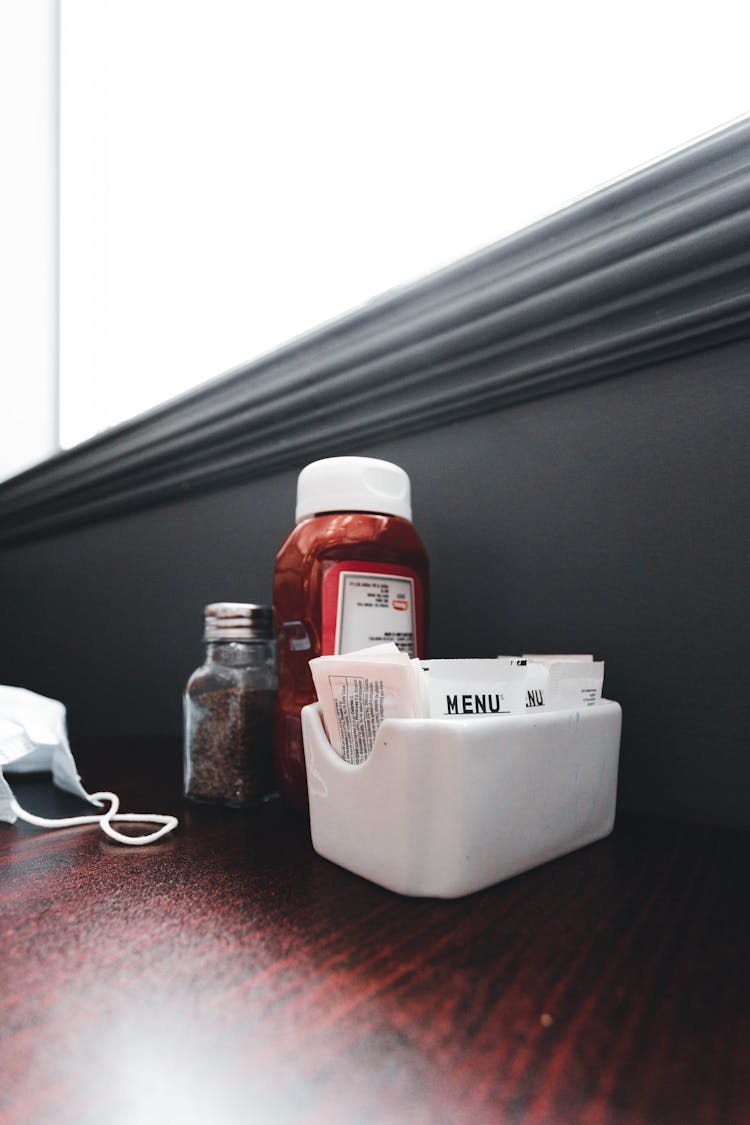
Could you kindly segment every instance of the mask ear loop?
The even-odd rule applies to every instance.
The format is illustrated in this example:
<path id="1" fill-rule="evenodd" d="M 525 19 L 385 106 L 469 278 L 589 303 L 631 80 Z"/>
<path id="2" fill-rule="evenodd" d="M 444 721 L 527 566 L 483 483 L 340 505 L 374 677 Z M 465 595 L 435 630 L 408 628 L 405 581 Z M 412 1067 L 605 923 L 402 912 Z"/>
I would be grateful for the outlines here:
<path id="1" fill-rule="evenodd" d="M 110 808 L 101 815 L 88 815 L 51 819 L 37 816 L 22 809 L 13 796 L 11 800 L 11 810 L 17 817 L 34 826 L 45 828 L 60 828 L 93 824 L 98 824 L 109 837 L 119 843 L 132 846 L 141 846 L 155 842 L 177 827 L 179 819 L 170 815 L 130 813 L 126 814 L 118 813 L 119 799 L 116 794 L 104 791 L 91 794 L 91 799 L 99 805 L 105 800 L 110 802 Z M 122 834 L 112 827 L 112 822 L 147 823 L 159 824 L 163 827 L 152 833 L 136 836 Z"/>

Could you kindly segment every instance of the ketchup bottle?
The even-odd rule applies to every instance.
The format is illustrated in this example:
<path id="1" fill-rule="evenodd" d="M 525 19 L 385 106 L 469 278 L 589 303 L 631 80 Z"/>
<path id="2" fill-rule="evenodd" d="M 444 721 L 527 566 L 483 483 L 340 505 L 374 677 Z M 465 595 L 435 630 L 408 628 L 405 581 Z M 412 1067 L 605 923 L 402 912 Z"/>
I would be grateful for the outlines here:
<path id="1" fill-rule="evenodd" d="M 363 457 L 336 457 L 313 462 L 300 472 L 297 489 L 296 527 L 279 551 L 275 565 L 273 600 L 279 652 L 279 678 L 275 725 L 275 770 L 280 792 L 290 806 L 306 810 L 308 799 L 300 716 L 301 708 L 317 699 L 308 663 L 314 657 L 355 651 L 391 640 L 411 656 L 425 656 L 428 585 L 427 553 L 411 523 L 410 479 L 404 470 L 389 462 Z"/>

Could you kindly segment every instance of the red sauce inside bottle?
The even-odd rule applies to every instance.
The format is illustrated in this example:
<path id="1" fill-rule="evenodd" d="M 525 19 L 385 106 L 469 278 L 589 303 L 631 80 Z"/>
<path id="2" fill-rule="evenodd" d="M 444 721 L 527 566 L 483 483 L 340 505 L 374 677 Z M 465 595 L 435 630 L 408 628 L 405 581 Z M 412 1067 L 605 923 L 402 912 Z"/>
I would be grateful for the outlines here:
<path id="1" fill-rule="evenodd" d="M 277 555 L 274 579 L 273 604 L 279 643 L 279 680 L 275 727 L 275 757 L 276 779 L 283 797 L 293 808 L 307 809 L 308 799 L 300 716 L 302 707 L 317 699 L 308 663 L 311 659 L 337 651 L 330 607 L 332 583 L 325 584 L 326 575 L 344 561 L 366 570 L 371 563 L 376 574 L 379 563 L 383 571 L 400 573 L 410 577 L 413 600 L 413 656 L 425 657 L 428 586 L 428 562 L 426 552 L 411 522 L 400 517 L 366 512 L 340 512 L 317 515 L 298 524 Z M 396 596 L 392 603 L 394 610 L 406 609 L 406 600 Z"/>

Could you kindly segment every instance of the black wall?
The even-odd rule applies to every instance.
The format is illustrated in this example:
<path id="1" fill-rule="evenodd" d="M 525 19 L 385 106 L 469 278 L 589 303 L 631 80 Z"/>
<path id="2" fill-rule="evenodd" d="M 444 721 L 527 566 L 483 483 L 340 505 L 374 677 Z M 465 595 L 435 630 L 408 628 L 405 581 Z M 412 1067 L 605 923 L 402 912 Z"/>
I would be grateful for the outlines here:
<path id="1" fill-rule="evenodd" d="M 606 662 L 605 694 L 621 702 L 625 711 L 619 799 L 624 806 L 685 818 L 750 827 L 747 678 L 750 515 L 747 505 L 750 341 L 745 340 L 397 440 L 360 444 L 348 452 L 394 459 L 411 474 L 415 520 L 430 553 L 432 569 L 432 656 L 487 656 L 518 651 L 592 651 Z M 65 701 L 73 740 L 116 735 L 179 735 L 182 683 L 201 657 L 201 607 L 211 599 L 270 600 L 273 555 L 293 523 L 296 471 L 287 471 L 0 550 L 3 637 L 0 682 L 20 685 Z"/>

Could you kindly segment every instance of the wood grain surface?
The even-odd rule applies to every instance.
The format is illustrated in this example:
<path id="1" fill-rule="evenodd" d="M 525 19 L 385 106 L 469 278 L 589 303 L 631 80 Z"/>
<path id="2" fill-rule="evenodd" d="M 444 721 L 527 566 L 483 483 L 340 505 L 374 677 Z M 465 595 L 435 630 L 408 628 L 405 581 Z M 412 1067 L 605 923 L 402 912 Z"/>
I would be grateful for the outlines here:
<path id="1" fill-rule="evenodd" d="M 402 899 L 315 856 L 304 821 L 274 802 L 251 814 L 183 804 L 177 756 L 136 746 L 117 770 L 102 757 L 82 771 L 88 788 L 119 788 L 125 810 L 177 812 L 182 823 L 171 839 L 141 850 L 110 844 L 97 829 L 45 830 L 0 824 L 0 1100 L 2 1125 L 60 1122 L 266 1122 L 417 1123 L 510 1122 L 597 1125 L 625 1122 L 734 1125 L 750 1121 L 750 993 L 748 968 L 748 835 L 640 817 L 621 817 L 611 838 L 489 890 L 456 901 Z M 45 804 L 40 782 L 26 782 L 23 796 L 29 806 Z M 166 760 L 172 768 L 157 775 L 152 762 Z"/>

